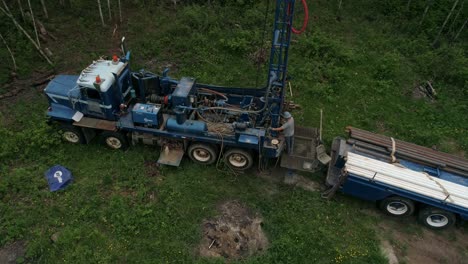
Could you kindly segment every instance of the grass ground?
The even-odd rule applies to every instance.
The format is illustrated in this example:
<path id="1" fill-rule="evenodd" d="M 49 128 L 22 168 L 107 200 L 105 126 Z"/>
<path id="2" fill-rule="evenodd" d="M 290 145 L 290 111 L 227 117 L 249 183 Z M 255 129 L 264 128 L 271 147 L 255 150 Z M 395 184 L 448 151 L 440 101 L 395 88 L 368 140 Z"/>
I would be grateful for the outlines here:
<path id="1" fill-rule="evenodd" d="M 27 241 L 25 261 L 45 263 L 64 262 L 80 263 L 95 262 L 107 263 L 172 262 L 223 262 L 196 257 L 195 249 L 200 241 L 202 220 L 216 215 L 215 206 L 224 200 L 238 199 L 262 215 L 271 247 L 263 254 L 244 261 L 250 263 L 386 263 L 379 246 L 382 235 L 391 236 L 375 227 L 381 222 L 389 221 L 393 227 L 412 235 L 421 233 L 422 228 L 410 221 L 386 220 L 382 215 L 365 213 L 374 210 L 374 205 L 339 195 L 335 201 L 328 202 L 321 199 L 319 194 L 266 181 L 251 174 L 232 176 L 213 167 L 197 166 L 185 160 L 180 168 L 156 168 L 153 163 L 158 157 L 159 149 L 137 145 L 126 152 L 112 152 L 97 144 L 74 146 L 62 143 L 55 130 L 45 124 L 44 110 L 48 107 L 44 96 L 29 86 L 26 91 L 16 97 L 3 100 L 0 113 L 0 246 L 17 240 Z M 415 32 L 413 21 L 403 15 L 397 16 L 389 3 L 377 8 L 363 2 L 344 6 L 338 21 L 335 4 L 316 0 L 311 6 L 312 17 L 310 29 L 305 35 L 294 37 L 289 62 L 295 101 L 304 107 L 295 113 L 297 122 L 303 125 L 318 126 L 320 108 L 325 110 L 325 141 L 330 143 L 334 136 L 342 135 L 344 126 L 350 125 L 394 136 L 404 140 L 462 155 L 468 148 L 467 125 L 468 95 L 466 70 L 468 65 L 464 43 L 442 43 L 438 49 L 430 48 L 430 32 Z M 55 55 L 56 68 L 59 73 L 77 73 L 99 55 L 111 55 L 117 49 L 120 36 L 125 35 L 133 52 L 132 67 L 158 72 L 171 64 L 173 77 L 194 76 L 201 82 L 234 85 L 253 86 L 266 80 L 264 67 L 257 68 L 252 62 L 252 55 L 262 46 L 268 47 L 269 37 L 262 41 L 264 5 L 246 6 L 239 3 L 230 7 L 189 5 L 180 7 L 138 6 L 128 7 L 124 22 L 112 37 L 114 26 L 101 27 L 94 13 L 78 5 L 73 11 L 79 18 L 70 22 L 71 10 L 50 10 L 51 18 L 46 25 L 60 40 L 47 43 Z M 42 173 L 54 164 L 62 164 L 73 172 L 76 180 L 67 190 L 56 193 L 49 193 Z M 15 38 L 21 77 L 47 68 L 21 38 Z M 411 97 L 415 84 L 433 79 L 439 97 L 433 102 Z M 436 235 L 456 241 L 458 233 L 467 234 L 465 227 Z M 407 245 L 393 241 L 404 254 Z M 323 175 L 306 175 L 319 182 Z M 56 243 L 49 241 L 53 233 L 59 235 Z M 7 75 L 2 68 L 1 81 L 6 83 Z M 462 256 L 464 249 L 456 249 Z"/>

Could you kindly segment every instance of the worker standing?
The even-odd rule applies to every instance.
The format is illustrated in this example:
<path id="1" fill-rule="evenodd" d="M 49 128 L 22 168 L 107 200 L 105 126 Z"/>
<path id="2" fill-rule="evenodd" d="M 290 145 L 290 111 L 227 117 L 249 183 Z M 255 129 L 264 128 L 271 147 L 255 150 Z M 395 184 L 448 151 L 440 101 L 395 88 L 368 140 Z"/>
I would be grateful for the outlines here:
<path id="1" fill-rule="evenodd" d="M 282 116 L 282 117 L 286 119 L 286 121 L 281 127 L 275 128 L 270 128 L 274 131 L 283 131 L 284 136 L 285 138 L 287 150 L 287 154 L 290 155 L 293 153 L 294 137 L 294 119 L 290 113 L 288 112 L 284 112 Z"/>

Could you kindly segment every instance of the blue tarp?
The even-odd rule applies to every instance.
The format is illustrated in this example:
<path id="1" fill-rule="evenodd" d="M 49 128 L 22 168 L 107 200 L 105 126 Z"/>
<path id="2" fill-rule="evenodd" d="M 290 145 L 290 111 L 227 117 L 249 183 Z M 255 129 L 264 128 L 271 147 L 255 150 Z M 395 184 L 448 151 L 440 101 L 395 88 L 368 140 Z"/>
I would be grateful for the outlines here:
<path id="1" fill-rule="evenodd" d="M 48 182 L 50 191 L 54 192 L 55 191 L 61 190 L 67 187 L 71 182 L 73 178 L 71 173 L 68 169 L 64 167 L 59 165 L 55 165 L 45 172 L 45 176 Z"/>

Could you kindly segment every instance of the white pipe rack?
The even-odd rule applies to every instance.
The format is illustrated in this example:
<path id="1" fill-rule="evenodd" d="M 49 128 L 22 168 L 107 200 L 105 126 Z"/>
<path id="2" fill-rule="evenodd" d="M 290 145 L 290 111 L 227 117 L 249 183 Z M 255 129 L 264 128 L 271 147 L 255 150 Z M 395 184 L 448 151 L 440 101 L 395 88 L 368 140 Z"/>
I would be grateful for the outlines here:
<path id="1" fill-rule="evenodd" d="M 414 171 L 399 164 L 392 164 L 370 158 L 354 153 L 348 152 L 347 156 L 347 160 L 345 168 L 348 172 L 374 181 L 384 183 L 392 186 L 447 202 L 447 203 L 457 205 L 468 209 L 468 187 L 428 175 L 427 173 Z"/>

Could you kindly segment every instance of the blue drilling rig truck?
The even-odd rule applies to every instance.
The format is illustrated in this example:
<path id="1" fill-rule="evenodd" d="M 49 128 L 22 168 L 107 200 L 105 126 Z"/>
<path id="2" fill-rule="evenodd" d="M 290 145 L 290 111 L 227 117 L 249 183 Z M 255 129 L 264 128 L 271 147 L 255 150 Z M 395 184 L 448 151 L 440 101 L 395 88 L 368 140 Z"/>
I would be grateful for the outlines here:
<path id="1" fill-rule="evenodd" d="M 290 169 L 314 172 L 328 164 L 326 183 L 331 188 L 323 194 L 330 199 L 337 190 L 367 200 L 376 201 L 385 213 L 396 217 L 408 216 L 417 212 L 420 222 L 430 228 L 439 229 L 447 227 L 462 219 L 468 219 L 468 161 L 464 159 L 390 138 L 351 128 L 350 139 L 335 138 L 328 156 L 321 141 L 320 129 L 295 126 L 293 153 L 285 154 L 286 141 L 283 135 L 268 128 L 281 126 L 281 114 L 286 110 L 285 97 L 288 63 L 288 54 L 292 33 L 299 33 L 305 29 L 306 21 L 300 31 L 292 28 L 295 0 L 276 0 L 267 82 L 263 88 L 249 88 L 227 87 L 198 83 L 195 78 L 186 77 L 176 80 L 169 77 L 166 70 L 160 75 L 143 70 L 131 71 L 129 64 L 130 53 L 125 51 L 125 45 L 122 39 L 122 56 L 96 60 L 82 71 L 80 75 L 58 75 L 46 86 L 45 93 L 49 101 L 48 116 L 51 121 L 60 124 L 64 140 L 73 143 L 87 143 L 96 137 L 104 144 L 113 149 L 124 149 L 138 143 L 162 146 L 158 163 L 178 167 L 185 154 L 196 163 L 208 165 L 224 161 L 232 170 L 241 171 L 249 169 L 256 163 L 260 169 L 268 167 L 269 162 L 281 161 L 281 166 Z M 302 0 L 306 17 L 308 5 Z"/>
<path id="2" fill-rule="evenodd" d="M 266 166 L 269 160 L 279 158 L 282 154 L 285 147 L 285 140 L 277 132 L 269 131 L 269 127 L 279 127 L 285 99 L 285 91 L 288 63 L 288 53 L 291 36 L 295 0 L 276 0 L 276 6 L 267 83 L 264 88 L 247 88 L 225 87 L 197 83 L 197 79 L 186 77 L 176 81 L 167 75 L 167 69 L 161 76 L 143 70 L 134 72 L 129 67 L 130 54 L 125 52 L 125 47 L 122 40 L 123 57 L 114 56 L 111 60 L 99 59 L 83 70 L 79 76 L 59 75 L 44 89 L 50 104 L 47 115 L 62 125 L 64 139 L 72 143 L 87 143 L 96 136 L 106 145 L 114 149 L 123 149 L 138 142 L 163 146 L 158 162 L 162 164 L 178 166 L 185 153 L 196 163 L 205 164 L 213 164 L 222 157 L 228 166 L 237 171 L 249 169 L 257 159 L 259 166 Z M 304 146 L 281 161 L 284 167 L 312 171 L 320 167 L 316 158 L 318 142 L 316 129 L 301 127 L 296 127 L 296 141 Z M 324 148 L 319 146 L 318 150 L 324 152 Z"/>

